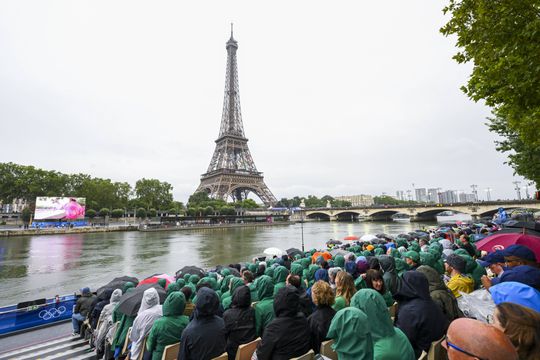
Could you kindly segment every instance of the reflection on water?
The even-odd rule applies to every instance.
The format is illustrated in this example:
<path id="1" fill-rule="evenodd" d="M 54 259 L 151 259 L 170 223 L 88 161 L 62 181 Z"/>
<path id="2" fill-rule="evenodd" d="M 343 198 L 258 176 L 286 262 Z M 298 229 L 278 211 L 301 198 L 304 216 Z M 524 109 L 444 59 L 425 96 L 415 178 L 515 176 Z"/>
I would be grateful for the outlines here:
<path id="1" fill-rule="evenodd" d="M 96 288 L 106 283 L 115 276 L 132 275 L 141 279 L 155 273 L 164 272 L 172 275 L 184 265 L 197 265 L 207 269 L 216 265 L 249 261 L 268 247 L 288 248 L 293 247 L 301 248 L 301 225 L 297 224 L 288 226 L 249 228 L 217 229 L 188 232 L 124 232 L 0 238 L 0 306 L 38 298 L 71 293 L 84 286 Z M 367 233 L 379 233 L 398 234 L 419 228 L 420 224 L 400 223 L 358 223 L 313 222 L 304 224 L 305 249 L 322 248 L 329 239 L 341 239 L 349 235 L 360 236 Z"/>

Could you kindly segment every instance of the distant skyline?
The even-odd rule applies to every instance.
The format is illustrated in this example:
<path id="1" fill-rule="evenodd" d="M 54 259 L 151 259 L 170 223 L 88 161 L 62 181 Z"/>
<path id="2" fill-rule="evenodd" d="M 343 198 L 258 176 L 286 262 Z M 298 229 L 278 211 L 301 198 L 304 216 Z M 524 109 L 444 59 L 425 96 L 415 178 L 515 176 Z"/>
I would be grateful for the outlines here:
<path id="1" fill-rule="evenodd" d="M 0 111 L 2 135 L 0 162 L 13 162 L 66 173 L 86 173 L 92 176 L 133 183 L 140 178 L 156 178 L 174 185 L 174 199 L 185 202 L 196 188 L 210 161 L 219 129 L 223 99 L 226 59 L 225 45 L 233 21 L 238 45 L 238 68 L 244 128 L 257 169 L 265 174 L 265 182 L 277 198 L 313 195 L 396 194 L 397 190 L 438 187 L 469 192 L 471 184 L 478 184 L 479 199 L 486 199 L 485 188 L 491 188 L 491 199 L 516 199 L 513 181 L 527 182 L 504 163 L 507 155 L 495 151 L 495 137 L 484 124 L 491 111 L 483 104 L 470 101 L 459 89 L 466 81 L 472 67 L 455 63 L 451 58 L 456 52 L 455 39 L 442 36 L 438 29 L 449 19 L 441 13 L 447 1 L 394 1 L 379 3 L 344 1 L 335 4 L 319 1 L 277 1 L 262 5 L 247 1 L 195 3 L 126 1 L 24 1 L 7 0 L 0 3 Z"/>

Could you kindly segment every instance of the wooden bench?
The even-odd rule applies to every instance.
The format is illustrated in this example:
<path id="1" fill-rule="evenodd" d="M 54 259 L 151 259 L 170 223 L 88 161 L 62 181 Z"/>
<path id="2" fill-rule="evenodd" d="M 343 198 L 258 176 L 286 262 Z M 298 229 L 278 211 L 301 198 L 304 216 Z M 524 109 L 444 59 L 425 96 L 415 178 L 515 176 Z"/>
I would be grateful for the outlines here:
<path id="1" fill-rule="evenodd" d="M 164 351 L 162 356 L 162 360 L 175 360 L 177 359 L 180 347 L 180 342 L 177 342 L 177 343 L 169 345 L 164 348 Z"/>
<path id="2" fill-rule="evenodd" d="M 311 350 L 304 354 L 298 357 L 293 358 L 290 360 L 313 360 L 315 355 L 315 353 L 311 348 Z"/>
<path id="3" fill-rule="evenodd" d="M 255 340 L 249 343 L 245 344 L 241 344 L 238 348 L 235 360 L 251 360 L 251 358 L 261 340 L 261 338 L 260 337 Z"/>
<path id="4" fill-rule="evenodd" d="M 325 356 L 331 359 L 332 360 L 338 360 L 338 358 L 337 354 L 331 347 L 331 346 L 334 342 L 334 340 L 328 340 L 321 343 L 320 354 Z"/>
<path id="5" fill-rule="evenodd" d="M 229 353 L 225 352 L 219 356 L 212 359 L 213 360 L 228 360 L 228 354 Z"/>
<path id="6" fill-rule="evenodd" d="M 444 335 L 442 338 L 438 340 L 431 343 L 430 348 L 427 354 L 427 360 L 445 360 L 448 358 L 446 349 L 442 346 L 442 342 L 444 341 L 445 337 Z"/>

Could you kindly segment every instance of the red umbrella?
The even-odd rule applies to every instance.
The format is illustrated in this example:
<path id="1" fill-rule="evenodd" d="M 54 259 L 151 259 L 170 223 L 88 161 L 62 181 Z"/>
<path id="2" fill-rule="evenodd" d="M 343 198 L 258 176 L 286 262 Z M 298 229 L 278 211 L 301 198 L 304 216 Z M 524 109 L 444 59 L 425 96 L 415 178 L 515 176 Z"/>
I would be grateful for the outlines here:
<path id="1" fill-rule="evenodd" d="M 359 240 L 359 237 L 352 235 L 348 236 L 347 236 L 343 239 L 346 240 L 350 240 L 352 241 Z"/>
<path id="2" fill-rule="evenodd" d="M 477 249 L 486 251 L 491 253 L 497 250 L 501 250 L 506 248 L 511 245 L 518 244 L 523 245 L 527 247 L 535 253 L 537 260 L 540 260 L 540 237 L 518 233 L 504 233 L 502 234 L 497 234 L 489 236 L 475 243 Z"/>
<path id="3" fill-rule="evenodd" d="M 166 281 L 166 286 L 165 288 L 171 283 L 175 281 L 174 277 L 170 276 L 166 274 L 157 274 L 149 277 L 141 281 L 137 286 L 139 286 L 145 284 L 152 284 L 156 283 L 161 279 L 165 279 Z"/>

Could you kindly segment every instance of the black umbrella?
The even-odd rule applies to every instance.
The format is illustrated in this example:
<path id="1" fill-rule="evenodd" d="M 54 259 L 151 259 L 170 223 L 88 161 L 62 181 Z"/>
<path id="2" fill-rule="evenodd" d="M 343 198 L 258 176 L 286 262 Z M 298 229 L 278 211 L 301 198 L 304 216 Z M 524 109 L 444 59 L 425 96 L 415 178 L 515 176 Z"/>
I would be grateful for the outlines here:
<path id="1" fill-rule="evenodd" d="M 331 239 L 325 243 L 327 244 L 325 245 L 341 245 L 342 243 L 342 242 L 338 240 Z"/>
<path id="2" fill-rule="evenodd" d="M 507 228 L 519 228 L 537 231 L 540 231 L 540 222 L 527 222 L 511 220 L 504 223 L 503 226 Z"/>
<path id="3" fill-rule="evenodd" d="M 520 233 L 530 235 L 539 236 L 540 238 L 540 231 L 532 230 L 531 230 L 527 228 L 523 228 L 507 227 L 509 228 L 505 228 L 496 232 L 496 234 L 509 233 Z"/>
<path id="4" fill-rule="evenodd" d="M 381 239 L 386 239 L 384 240 L 390 241 L 394 240 L 394 237 L 385 233 L 378 233 L 380 234 L 376 234 L 375 236 Z"/>
<path id="5" fill-rule="evenodd" d="M 400 234 L 395 238 L 399 238 L 404 239 L 408 241 L 410 241 L 412 239 L 411 235 L 407 234 Z"/>
<path id="6" fill-rule="evenodd" d="M 137 278 L 128 276 L 121 276 L 123 277 L 119 277 L 115 278 L 105 285 L 101 287 L 97 290 L 97 295 L 100 296 L 105 290 L 110 289 L 114 291 L 116 289 L 123 289 L 124 285 L 128 282 L 131 282 L 136 285 L 139 281 Z"/>
<path id="7" fill-rule="evenodd" d="M 303 255 L 303 253 L 300 249 L 294 248 L 290 248 L 286 250 L 287 255 L 291 257 L 295 257 L 293 256 L 300 254 L 298 255 Z"/>
<path id="8" fill-rule="evenodd" d="M 160 300 L 161 305 L 165 301 L 166 295 L 166 291 L 160 285 L 156 284 L 144 284 L 139 286 L 128 292 L 121 297 L 118 305 L 117 306 L 118 311 L 126 315 L 131 316 L 135 316 L 139 310 L 142 300 L 144 291 L 150 288 L 155 288 L 158 293 Z"/>
<path id="9" fill-rule="evenodd" d="M 186 274 L 195 275 L 199 276 L 199 278 L 205 277 L 206 273 L 202 268 L 194 266 L 186 266 L 176 272 L 176 279 L 183 278 Z"/>

